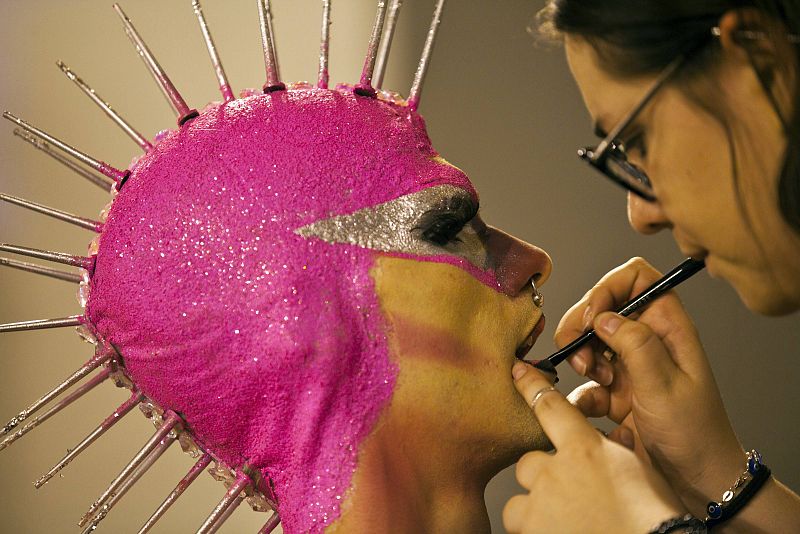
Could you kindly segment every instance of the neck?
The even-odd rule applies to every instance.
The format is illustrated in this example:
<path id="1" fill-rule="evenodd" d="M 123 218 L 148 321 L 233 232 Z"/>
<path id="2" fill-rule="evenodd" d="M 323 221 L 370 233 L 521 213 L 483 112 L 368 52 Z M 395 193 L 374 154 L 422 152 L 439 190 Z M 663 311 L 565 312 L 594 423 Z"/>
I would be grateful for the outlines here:
<path id="1" fill-rule="evenodd" d="M 490 533 L 490 524 L 484 500 L 484 491 L 487 483 L 497 470 L 485 468 L 474 451 L 457 450 L 443 445 L 445 440 L 441 433 L 410 433 L 407 425 L 380 424 L 362 445 L 357 469 L 353 479 L 350 493 L 342 508 L 342 517 L 328 529 L 327 533 L 364 532 L 430 533 L 443 532 L 463 532 Z M 427 441 L 425 435 L 433 437 Z"/>

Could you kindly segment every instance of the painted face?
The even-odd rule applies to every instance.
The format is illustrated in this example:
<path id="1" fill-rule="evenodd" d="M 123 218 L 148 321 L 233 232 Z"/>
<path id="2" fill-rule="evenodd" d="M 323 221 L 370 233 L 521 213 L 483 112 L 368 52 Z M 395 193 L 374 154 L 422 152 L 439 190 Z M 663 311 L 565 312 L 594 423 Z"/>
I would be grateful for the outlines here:
<path id="1" fill-rule="evenodd" d="M 777 180 L 786 144 L 778 118 L 745 56 L 738 58 L 726 53 L 724 61 L 715 68 L 714 95 L 718 105 L 724 106 L 723 116 L 736 109 L 736 115 L 727 127 L 707 109 L 674 84 L 664 86 L 622 136 L 631 160 L 651 177 L 658 202 L 648 203 L 630 194 L 628 204 L 629 221 L 636 230 L 648 234 L 669 228 L 683 254 L 705 259 L 711 275 L 723 278 L 733 285 L 746 305 L 755 311 L 769 314 L 784 313 L 800 307 L 800 286 L 796 274 L 800 268 L 800 240 L 778 212 Z M 566 48 L 570 67 L 583 95 L 587 107 L 600 131 L 610 131 L 640 100 L 656 77 L 618 79 L 603 69 L 593 48 L 579 37 L 566 37 Z"/>
<path id="2" fill-rule="evenodd" d="M 522 304 L 528 279 L 537 274 L 543 283 L 551 268 L 546 254 L 530 247 L 528 263 L 516 261 L 525 247 L 482 224 L 476 216 L 478 199 L 466 175 L 440 159 L 430 144 L 421 117 L 400 106 L 339 91 L 303 89 L 256 96 L 209 108 L 179 131 L 167 134 L 132 169 L 132 176 L 115 199 L 101 238 L 86 314 L 101 334 L 118 348 L 131 375 L 147 396 L 183 415 L 199 442 L 229 466 L 250 465 L 271 479 L 287 532 L 316 530 L 336 519 L 355 468 L 359 447 L 394 394 L 399 372 L 383 308 L 393 310 L 375 291 L 382 260 L 431 265 L 471 281 L 481 291 Z M 529 305 L 504 336 L 519 344 L 538 318 Z M 507 386 L 513 389 L 508 376 L 511 362 L 505 361 Z"/>

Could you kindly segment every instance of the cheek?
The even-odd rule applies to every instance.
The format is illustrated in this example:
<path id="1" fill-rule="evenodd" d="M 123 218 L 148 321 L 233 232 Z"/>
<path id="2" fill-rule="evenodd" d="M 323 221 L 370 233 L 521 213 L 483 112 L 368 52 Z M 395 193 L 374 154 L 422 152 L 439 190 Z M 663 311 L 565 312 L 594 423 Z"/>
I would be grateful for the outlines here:
<path id="1" fill-rule="evenodd" d="M 489 267 L 479 266 L 465 258 L 459 256 L 446 254 L 421 256 L 412 254 L 397 252 L 392 252 L 385 254 L 388 256 L 420 262 L 452 266 L 461 270 L 485 286 L 497 291 L 501 291 L 501 285 L 499 280 L 497 271 L 493 268 Z"/>
<path id="2" fill-rule="evenodd" d="M 472 349 L 467 341 L 460 335 L 451 329 L 442 327 L 434 321 L 428 321 L 407 315 L 394 314 L 389 320 L 391 327 L 391 345 L 397 355 L 407 358 L 437 361 L 450 367 L 468 367 L 471 359 L 469 355 Z"/>
<path id="3" fill-rule="evenodd" d="M 723 127 L 705 111 L 693 105 L 684 98 L 672 98 L 665 101 L 660 107 L 659 113 L 654 116 L 654 127 L 648 161 L 648 170 L 652 177 L 657 197 L 672 223 L 677 227 L 692 234 L 728 231 L 733 223 L 736 204 L 733 186 L 733 169 L 728 138 Z"/>
<path id="4" fill-rule="evenodd" d="M 467 367 L 484 358 L 490 347 L 497 345 L 496 334 L 488 331 L 485 326 L 505 322 L 500 310 L 493 309 L 493 304 L 499 296 L 496 292 L 485 287 L 468 274 L 447 264 L 423 262 L 381 255 L 376 261 L 372 273 L 375 280 L 382 311 L 389 325 L 390 335 L 395 354 L 404 357 L 433 359 Z"/>

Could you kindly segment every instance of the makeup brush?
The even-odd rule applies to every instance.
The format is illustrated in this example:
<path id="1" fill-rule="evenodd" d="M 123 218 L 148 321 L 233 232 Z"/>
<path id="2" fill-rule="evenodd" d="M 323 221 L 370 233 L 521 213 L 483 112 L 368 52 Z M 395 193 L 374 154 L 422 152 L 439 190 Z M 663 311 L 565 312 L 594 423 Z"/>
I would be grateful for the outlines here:
<path id="1" fill-rule="evenodd" d="M 627 316 L 644 308 L 651 302 L 689 278 L 705 267 L 704 261 L 689 258 L 661 278 L 637 296 L 616 311 L 619 315 Z M 556 366 L 591 340 L 596 337 L 596 330 L 592 329 L 587 332 L 547 358 L 532 362 L 533 366 L 540 370 L 557 375 Z"/>

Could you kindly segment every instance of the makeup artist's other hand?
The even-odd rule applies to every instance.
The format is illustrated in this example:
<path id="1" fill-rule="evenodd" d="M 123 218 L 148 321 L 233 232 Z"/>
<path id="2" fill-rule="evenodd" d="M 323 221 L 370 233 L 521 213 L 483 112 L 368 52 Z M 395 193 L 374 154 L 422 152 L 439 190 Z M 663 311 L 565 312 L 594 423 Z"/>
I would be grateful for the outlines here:
<path id="1" fill-rule="evenodd" d="M 636 258 L 609 273 L 562 317 L 555 336 L 557 345 L 562 346 L 579 336 L 588 326 L 596 329 L 599 339 L 618 355 L 614 363 L 609 363 L 595 347 L 584 347 L 570 362 L 574 369 L 600 382 L 579 388 L 569 398 L 587 417 L 608 417 L 620 425 L 609 437 L 629 446 L 634 445 L 639 458 L 651 460 L 695 515 L 704 515 L 706 502 L 730 485 L 740 472 L 744 452 L 732 430 L 706 356 L 695 329 L 676 294 L 671 292 L 654 301 L 634 320 L 606 311 L 616 309 L 659 279 L 662 275 L 644 260 Z"/>
<path id="2" fill-rule="evenodd" d="M 503 524 L 510 533 L 562 532 L 567 533 L 602 532 L 648 532 L 664 521 L 686 513 L 682 505 L 667 483 L 653 467 L 642 461 L 631 451 L 604 437 L 558 391 L 548 391 L 533 399 L 551 383 L 540 373 L 527 364 L 517 363 L 514 370 L 516 388 L 532 407 L 540 424 L 556 449 L 555 454 L 538 451 L 525 454 L 518 463 L 516 470 L 517 480 L 529 493 L 516 496 L 509 500 L 503 511 Z"/>

